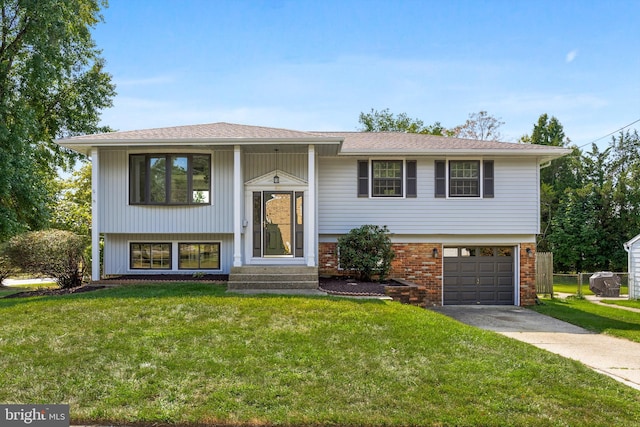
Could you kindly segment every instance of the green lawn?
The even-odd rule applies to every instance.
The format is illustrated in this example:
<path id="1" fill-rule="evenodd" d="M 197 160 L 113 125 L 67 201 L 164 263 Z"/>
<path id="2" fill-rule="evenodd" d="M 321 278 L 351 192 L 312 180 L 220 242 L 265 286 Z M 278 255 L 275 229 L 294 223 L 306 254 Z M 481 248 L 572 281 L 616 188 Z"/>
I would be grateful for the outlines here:
<path id="1" fill-rule="evenodd" d="M 587 300 L 573 299 L 543 299 L 544 305 L 534 306 L 534 310 L 582 327 L 595 332 L 602 333 L 627 339 L 640 343 L 640 314 L 634 312 L 592 303 Z"/>
<path id="2" fill-rule="evenodd" d="M 640 393 L 578 363 L 497 334 L 469 327 L 437 313 L 393 302 L 320 297 L 252 296 L 225 295 L 224 287 L 202 284 L 132 286 L 68 296 L 0 300 L 0 366 L 0 403 L 69 403 L 73 423 L 99 424 L 132 423 L 267 425 L 427 425 L 492 426 L 640 425 Z"/>

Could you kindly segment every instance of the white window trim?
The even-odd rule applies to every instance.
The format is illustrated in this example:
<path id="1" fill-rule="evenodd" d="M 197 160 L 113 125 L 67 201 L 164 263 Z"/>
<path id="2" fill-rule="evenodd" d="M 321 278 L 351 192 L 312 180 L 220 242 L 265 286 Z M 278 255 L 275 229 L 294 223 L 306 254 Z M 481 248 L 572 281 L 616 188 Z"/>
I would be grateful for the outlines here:
<path id="1" fill-rule="evenodd" d="M 451 200 L 475 200 L 484 199 L 484 157 L 471 157 L 451 158 L 447 157 L 445 160 L 446 172 L 445 170 L 446 184 L 446 199 Z M 450 196 L 450 161 L 479 161 L 479 196 Z"/>
<path id="2" fill-rule="evenodd" d="M 407 169 L 406 165 L 407 159 L 403 157 L 376 157 L 374 158 L 368 158 L 368 198 L 377 200 L 384 199 L 395 200 L 402 199 L 406 199 L 406 186 L 407 188 L 406 177 Z M 373 196 L 373 171 L 372 162 L 375 161 L 402 161 L 402 196 Z"/>

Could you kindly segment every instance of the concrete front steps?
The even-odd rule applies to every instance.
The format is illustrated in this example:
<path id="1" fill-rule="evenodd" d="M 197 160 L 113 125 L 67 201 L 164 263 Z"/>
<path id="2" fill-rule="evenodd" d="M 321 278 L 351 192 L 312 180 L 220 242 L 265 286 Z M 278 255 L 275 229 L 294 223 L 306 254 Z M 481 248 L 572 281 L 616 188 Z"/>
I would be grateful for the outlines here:
<path id="1" fill-rule="evenodd" d="M 312 289 L 314 290 L 318 288 L 318 267 L 296 266 L 243 266 L 241 267 L 232 267 L 228 282 L 227 289 L 232 290 L 295 290 Z"/>

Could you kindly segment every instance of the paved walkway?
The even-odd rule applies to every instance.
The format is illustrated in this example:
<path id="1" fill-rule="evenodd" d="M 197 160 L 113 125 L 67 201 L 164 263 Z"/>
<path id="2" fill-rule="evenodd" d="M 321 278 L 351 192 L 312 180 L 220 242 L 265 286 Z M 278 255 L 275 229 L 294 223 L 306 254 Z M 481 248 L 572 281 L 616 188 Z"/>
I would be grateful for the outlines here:
<path id="1" fill-rule="evenodd" d="M 590 332 L 582 328 L 524 308 L 513 306 L 443 306 L 432 309 L 469 325 L 497 332 L 508 337 L 522 341 L 565 357 L 579 361 L 598 372 L 605 374 L 631 387 L 640 390 L 640 344 L 628 340 Z"/>

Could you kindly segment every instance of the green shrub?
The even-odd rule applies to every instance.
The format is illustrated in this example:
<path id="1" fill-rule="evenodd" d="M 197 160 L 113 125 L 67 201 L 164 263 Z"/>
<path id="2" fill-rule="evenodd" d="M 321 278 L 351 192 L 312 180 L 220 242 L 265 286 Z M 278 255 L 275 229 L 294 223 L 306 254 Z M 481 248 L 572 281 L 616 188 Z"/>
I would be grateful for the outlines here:
<path id="1" fill-rule="evenodd" d="M 391 267 L 391 263 L 395 256 L 389 235 L 389 231 L 386 226 L 380 227 L 376 225 L 364 225 L 358 228 L 353 229 L 346 235 L 339 237 L 338 242 L 340 264 L 343 269 L 354 271 L 358 277 L 359 280 L 370 281 L 372 277 L 377 275 L 380 281 L 383 281 L 389 273 Z"/>
<path id="2" fill-rule="evenodd" d="M 82 269 L 84 264 L 83 253 L 87 244 L 85 238 L 68 231 L 56 230 L 45 230 L 43 231 L 29 232 L 13 237 L 9 242 L 6 251 L 12 265 L 27 273 L 42 275 L 54 278 L 61 288 L 70 288 L 80 286 L 82 282 L 83 273 Z"/>

